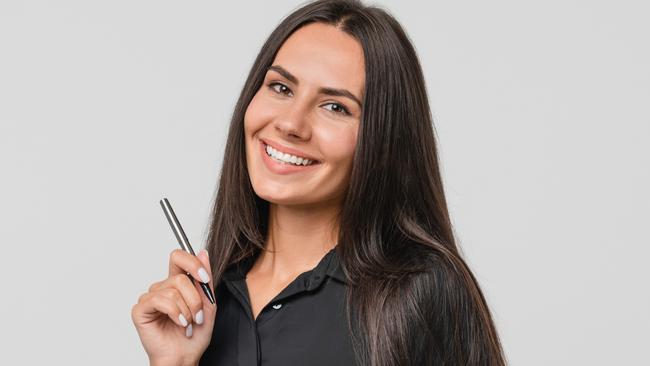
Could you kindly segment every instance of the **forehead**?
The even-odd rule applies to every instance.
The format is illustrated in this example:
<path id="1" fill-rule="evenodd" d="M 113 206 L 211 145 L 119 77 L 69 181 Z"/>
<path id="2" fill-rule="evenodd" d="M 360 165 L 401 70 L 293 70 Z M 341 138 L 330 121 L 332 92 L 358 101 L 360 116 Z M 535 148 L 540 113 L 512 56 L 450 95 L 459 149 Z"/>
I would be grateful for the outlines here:
<path id="1" fill-rule="evenodd" d="M 363 49 L 357 40 L 343 31 L 337 29 L 333 26 L 320 23 L 311 23 L 296 30 L 283 44 L 279 49 L 273 64 L 280 65 L 296 76 L 300 80 L 300 85 L 307 84 L 317 87 L 323 86 L 348 89 L 361 98 L 365 81 L 364 60 Z"/>

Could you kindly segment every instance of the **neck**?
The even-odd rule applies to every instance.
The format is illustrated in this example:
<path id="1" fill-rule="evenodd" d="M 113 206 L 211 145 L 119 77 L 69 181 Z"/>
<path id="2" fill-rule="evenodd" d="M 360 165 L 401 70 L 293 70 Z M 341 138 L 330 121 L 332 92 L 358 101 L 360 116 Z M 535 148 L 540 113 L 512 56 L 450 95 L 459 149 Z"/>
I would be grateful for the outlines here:
<path id="1" fill-rule="evenodd" d="M 337 243 L 338 235 L 338 227 L 336 221 L 336 215 L 340 206 L 333 204 L 325 204 L 318 208 L 313 207 L 308 208 L 292 206 L 278 205 L 271 203 L 269 209 L 269 222 L 265 248 L 261 253 L 250 273 L 256 276 L 261 275 L 268 279 L 273 279 L 281 281 L 293 278 L 300 273 L 313 269 L 328 251 L 334 248 Z"/>

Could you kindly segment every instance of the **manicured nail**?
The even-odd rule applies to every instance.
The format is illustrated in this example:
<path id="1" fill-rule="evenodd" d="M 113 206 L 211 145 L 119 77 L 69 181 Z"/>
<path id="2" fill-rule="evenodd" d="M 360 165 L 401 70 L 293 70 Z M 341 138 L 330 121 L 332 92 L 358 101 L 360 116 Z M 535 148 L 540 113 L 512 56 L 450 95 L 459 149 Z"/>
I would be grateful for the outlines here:
<path id="1" fill-rule="evenodd" d="M 180 314 L 179 315 L 179 320 L 184 327 L 187 327 L 188 326 L 188 322 L 182 313 Z"/>
<path id="2" fill-rule="evenodd" d="M 203 320 L 203 315 L 204 315 L 202 310 L 200 310 L 196 313 L 195 318 L 195 322 L 198 324 L 202 324 L 204 319 Z"/>
<path id="3" fill-rule="evenodd" d="M 192 326 L 190 323 L 186 328 L 186 335 L 187 337 L 191 337 L 192 335 Z"/>
<path id="4" fill-rule="evenodd" d="M 210 278 L 206 270 L 202 267 L 198 270 L 199 277 L 200 277 L 202 282 L 207 283 L 210 281 Z"/>

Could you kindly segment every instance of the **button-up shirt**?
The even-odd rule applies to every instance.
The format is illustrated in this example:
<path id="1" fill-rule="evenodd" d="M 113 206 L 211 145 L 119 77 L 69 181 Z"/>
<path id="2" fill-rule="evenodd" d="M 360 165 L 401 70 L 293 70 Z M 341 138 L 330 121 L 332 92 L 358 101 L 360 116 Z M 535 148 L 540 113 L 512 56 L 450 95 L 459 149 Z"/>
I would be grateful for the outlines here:
<path id="1" fill-rule="evenodd" d="M 211 342 L 200 360 L 199 366 L 255 366 L 334 365 L 341 366 L 356 365 L 345 313 L 345 298 L 346 280 L 334 248 L 325 255 L 315 268 L 299 275 L 263 308 L 254 320 L 245 278 L 257 257 L 249 257 L 227 268 L 215 290 L 217 310 Z"/>

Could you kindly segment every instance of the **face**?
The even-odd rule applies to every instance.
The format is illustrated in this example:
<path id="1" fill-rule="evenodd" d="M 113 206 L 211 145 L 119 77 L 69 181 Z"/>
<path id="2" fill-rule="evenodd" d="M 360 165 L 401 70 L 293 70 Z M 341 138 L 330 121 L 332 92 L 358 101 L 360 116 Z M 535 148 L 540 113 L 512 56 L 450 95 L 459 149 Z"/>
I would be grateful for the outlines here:
<path id="1" fill-rule="evenodd" d="M 245 115 L 246 156 L 248 171 L 253 188 L 258 196 L 272 203 L 287 205 L 311 205 L 339 201 L 343 197 L 349 181 L 360 122 L 365 79 L 363 50 L 357 40 L 332 26 L 319 23 L 311 23 L 296 30 L 283 44 L 266 74 L 262 85 L 248 106 Z"/>

